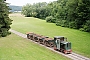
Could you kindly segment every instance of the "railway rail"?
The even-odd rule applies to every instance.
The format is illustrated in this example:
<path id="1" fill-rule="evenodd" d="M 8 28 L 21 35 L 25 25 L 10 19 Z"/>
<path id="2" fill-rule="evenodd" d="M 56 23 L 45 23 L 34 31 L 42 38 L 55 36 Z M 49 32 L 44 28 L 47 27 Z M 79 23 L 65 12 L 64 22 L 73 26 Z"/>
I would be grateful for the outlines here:
<path id="1" fill-rule="evenodd" d="M 50 50 L 62 55 L 67 57 L 73 60 L 90 60 L 90 58 L 88 58 L 84 56 L 77 54 L 73 52 L 70 54 L 65 54 L 54 50 L 53 48 L 47 47 L 43 45 L 38 43 L 31 40 L 29 40 L 40 45 L 48 49 L 50 49 Z M 28 37 L 24 34 L 17 31 L 11 29 L 10 31 L 15 34 L 24 38 L 26 38 Z"/>

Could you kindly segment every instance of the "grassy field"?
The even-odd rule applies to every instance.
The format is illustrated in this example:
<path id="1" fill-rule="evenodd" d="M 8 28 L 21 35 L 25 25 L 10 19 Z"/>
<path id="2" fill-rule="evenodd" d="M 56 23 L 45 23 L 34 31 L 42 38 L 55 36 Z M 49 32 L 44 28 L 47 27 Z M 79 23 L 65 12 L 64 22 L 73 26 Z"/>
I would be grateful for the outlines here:
<path id="1" fill-rule="evenodd" d="M 12 29 L 16 30 L 23 33 L 29 32 L 33 32 L 39 34 L 51 37 L 58 36 L 59 35 L 60 36 L 64 36 L 68 38 L 68 42 L 69 40 L 72 44 L 72 50 L 77 53 L 81 54 L 85 56 L 90 57 L 90 51 L 89 53 L 90 49 L 90 44 L 89 46 L 90 42 L 90 33 L 84 32 L 77 30 L 66 28 L 58 26 L 54 25 L 56 24 L 51 23 L 47 23 L 43 20 L 37 19 L 38 18 L 28 17 L 22 17 L 16 16 L 18 17 L 14 16 L 9 17 L 13 20 Z"/>
<path id="2" fill-rule="evenodd" d="M 71 60 L 67 58 L 60 55 L 45 48 L 40 46 L 39 45 L 29 41 L 29 40 L 22 38 L 14 34 L 11 34 L 11 35 L 4 38 L 0 38 L 0 60 Z"/>

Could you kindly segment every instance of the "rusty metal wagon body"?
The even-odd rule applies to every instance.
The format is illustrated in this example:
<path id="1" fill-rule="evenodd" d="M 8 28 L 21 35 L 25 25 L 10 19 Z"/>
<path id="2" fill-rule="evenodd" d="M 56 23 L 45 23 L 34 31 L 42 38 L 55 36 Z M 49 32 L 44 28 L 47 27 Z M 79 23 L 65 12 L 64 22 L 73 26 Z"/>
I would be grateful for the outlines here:
<path id="1" fill-rule="evenodd" d="M 49 47 L 53 47 L 54 45 L 54 39 L 50 38 L 45 38 L 44 41 L 44 45 Z"/>

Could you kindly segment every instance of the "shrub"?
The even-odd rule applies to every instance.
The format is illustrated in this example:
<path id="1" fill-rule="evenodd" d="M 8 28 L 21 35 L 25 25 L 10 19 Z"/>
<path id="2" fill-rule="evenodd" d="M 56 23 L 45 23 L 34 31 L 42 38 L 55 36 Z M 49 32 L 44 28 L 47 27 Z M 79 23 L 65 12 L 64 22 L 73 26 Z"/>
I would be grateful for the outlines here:
<path id="1" fill-rule="evenodd" d="M 83 25 L 84 31 L 89 32 L 90 32 L 90 20 L 89 20 L 87 21 L 86 22 L 84 26 Z"/>
<path id="2" fill-rule="evenodd" d="M 73 21 L 69 23 L 69 28 L 77 29 L 77 24 Z"/>
<path id="3" fill-rule="evenodd" d="M 49 17 L 46 17 L 45 21 L 46 19 L 46 22 L 55 23 L 56 19 L 52 16 L 47 16 Z"/>
<path id="4" fill-rule="evenodd" d="M 61 26 L 61 21 L 60 20 L 56 20 L 56 24 L 57 26 Z"/>
<path id="5" fill-rule="evenodd" d="M 81 28 L 78 30 L 83 31 L 84 31 L 84 28 Z"/>
<path id="6" fill-rule="evenodd" d="M 57 20 L 56 23 L 57 26 L 68 27 L 68 24 L 66 20 Z"/>

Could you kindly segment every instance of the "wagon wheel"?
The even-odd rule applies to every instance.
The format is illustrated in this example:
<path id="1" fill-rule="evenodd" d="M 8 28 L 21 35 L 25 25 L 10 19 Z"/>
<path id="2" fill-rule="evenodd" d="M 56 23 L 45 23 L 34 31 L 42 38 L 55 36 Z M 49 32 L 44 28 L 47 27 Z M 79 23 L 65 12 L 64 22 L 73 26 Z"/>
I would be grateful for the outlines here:
<path id="1" fill-rule="evenodd" d="M 38 38 L 36 38 L 36 42 L 38 42 Z"/>
<path id="2" fill-rule="evenodd" d="M 27 38 L 29 39 L 28 35 Z"/>
<path id="3" fill-rule="evenodd" d="M 54 45 L 54 50 L 57 50 L 56 45 Z"/>
<path id="4" fill-rule="evenodd" d="M 30 35 L 28 38 L 30 39 Z"/>
<path id="5" fill-rule="evenodd" d="M 30 40 L 33 40 L 32 36 L 31 38 L 30 36 Z"/>
<path id="6" fill-rule="evenodd" d="M 36 41 L 35 37 L 34 36 L 33 41 Z"/>
<path id="7" fill-rule="evenodd" d="M 37 42 L 37 38 L 35 38 L 35 42 Z"/>
<path id="8" fill-rule="evenodd" d="M 44 40 L 44 44 L 46 47 L 46 42 Z"/>
<path id="9" fill-rule="evenodd" d="M 34 38 L 33 37 L 30 39 L 34 41 Z"/>
<path id="10" fill-rule="evenodd" d="M 64 51 L 64 54 L 68 54 L 67 53 L 64 49 L 63 53 Z"/>
<path id="11" fill-rule="evenodd" d="M 40 43 L 41 43 L 39 38 L 38 41 Z"/>
<path id="12" fill-rule="evenodd" d="M 50 43 L 50 46 L 51 48 L 55 46 L 54 45 L 53 43 Z"/>
<path id="13" fill-rule="evenodd" d="M 37 42 L 40 43 L 40 37 L 37 37 Z"/>
<path id="14" fill-rule="evenodd" d="M 30 36 L 30 40 L 33 40 L 31 38 Z"/>
<path id="15" fill-rule="evenodd" d="M 29 39 L 29 34 L 27 34 L 27 38 Z"/>
<path id="16" fill-rule="evenodd" d="M 44 40 L 43 39 L 40 41 L 43 46 L 44 44 Z"/>
<path id="17" fill-rule="evenodd" d="M 47 42 L 45 41 L 44 40 L 44 45 L 47 46 Z"/>

